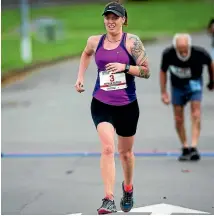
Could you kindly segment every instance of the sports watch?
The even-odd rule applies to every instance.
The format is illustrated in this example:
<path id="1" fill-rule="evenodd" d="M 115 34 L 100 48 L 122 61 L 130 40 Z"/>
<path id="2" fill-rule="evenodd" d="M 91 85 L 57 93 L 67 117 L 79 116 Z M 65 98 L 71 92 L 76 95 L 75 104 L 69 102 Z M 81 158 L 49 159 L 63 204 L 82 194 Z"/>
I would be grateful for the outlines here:
<path id="1" fill-rule="evenodd" d="M 126 73 L 129 72 L 130 68 L 130 65 L 128 64 L 126 64 L 124 72 Z"/>

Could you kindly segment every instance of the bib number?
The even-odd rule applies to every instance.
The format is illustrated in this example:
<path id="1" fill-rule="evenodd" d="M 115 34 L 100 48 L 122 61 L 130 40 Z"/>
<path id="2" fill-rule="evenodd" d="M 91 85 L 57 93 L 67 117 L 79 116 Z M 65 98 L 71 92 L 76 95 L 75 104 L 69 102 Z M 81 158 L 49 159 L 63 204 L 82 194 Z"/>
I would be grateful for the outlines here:
<path id="1" fill-rule="evenodd" d="M 191 69 L 189 68 L 181 68 L 174 66 L 170 66 L 169 68 L 170 72 L 176 76 L 181 79 L 191 78 Z"/>
<path id="2" fill-rule="evenodd" d="M 201 85 L 200 81 L 194 80 L 190 80 L 189 85 L 190 83 L 190 89 L 193 91 L 201 91 L 202 88 Z"/>
<path id="3" fill-rule="evenodd" d="M 99 74 L 100 78 L 100 88 L 106 91 L 117 90 L 127 88 L 126 78 L 125 73 L 121 72 L 122 73 L 114 73 L 114 74 L 110 72 L 105 71 L 101 71 Z"/>

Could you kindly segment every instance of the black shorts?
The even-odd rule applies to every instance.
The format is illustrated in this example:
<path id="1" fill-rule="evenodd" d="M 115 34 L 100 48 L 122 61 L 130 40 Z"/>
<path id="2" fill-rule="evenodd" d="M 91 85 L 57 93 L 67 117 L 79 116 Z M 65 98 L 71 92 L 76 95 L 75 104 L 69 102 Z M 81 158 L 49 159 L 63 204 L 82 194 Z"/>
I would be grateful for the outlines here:
<path id="1" fill-rule="evenodd" d="M 127 105 L 120 106 L 116 106 L 105 104 L 101 102 L 94 98 L 93 97 L 91 104 L 91 113 L 96 129 L 98 125 L 98 124 L 102 122 L 108 122 L 112 124 L 115 129 L 117 134 L 124 137 L 127 137 L 135 135 L 137 128 L 138 121 L 139 117 L 139 110 L 138 101 L 136 100 L 133 102 Z"/>

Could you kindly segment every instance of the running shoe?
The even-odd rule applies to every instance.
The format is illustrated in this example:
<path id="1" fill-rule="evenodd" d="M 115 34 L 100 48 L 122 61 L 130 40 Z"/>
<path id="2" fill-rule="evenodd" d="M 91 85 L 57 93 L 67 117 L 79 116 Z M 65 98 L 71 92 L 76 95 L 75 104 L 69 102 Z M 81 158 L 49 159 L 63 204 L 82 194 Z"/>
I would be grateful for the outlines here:
<path id="1" fill-rule="evenodd" d="M 111 200 L 107 198 L 102 199 L 103 202 L 100 208 L 98 209 L 97 210 L 99 215 L 102 214 L 108 214 L 117 212 L 116 206 L 114 200 Z"/>
<path id="2" fill-rule="evenodd" d="M 122 182 L 123 197 L 121 199 L 120 206 L 122 211 L 125 212 L 129 212 L 132 208 L 134 203 L 133 198 L 133 189 L 132 187 L 132 191 L 128 192 L 127 193 L 124 189 L 124 182 Z"/>
<path id="3" fill-rule="evenodd" d="M 186 161 L 190 159 L 190 152 L 189 148 L 182 148 L 182 152 L 178 159 L 180 161 Z"/>
<path id="4" fill-rule="evenodd" d="M 200 154 L 198 152 L 197 148 L 195 148 L 191 147 L 190 150 L 190 159 L 191 161 L 195 161 L 200 160 Z"/>

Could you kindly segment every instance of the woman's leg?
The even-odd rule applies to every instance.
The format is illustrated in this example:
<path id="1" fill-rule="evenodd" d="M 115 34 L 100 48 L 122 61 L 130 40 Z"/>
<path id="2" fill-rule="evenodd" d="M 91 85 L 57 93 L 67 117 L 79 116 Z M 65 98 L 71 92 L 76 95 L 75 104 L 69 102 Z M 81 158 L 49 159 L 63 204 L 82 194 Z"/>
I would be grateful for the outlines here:
<path id="1" fill-rule="evenodd" d="M 115 177 L 115 167 L 114 154 L 115 150 L 114 141 L 114 128 L 111 123 L 105 122 L 103 122 L 98 124 L 97 129 L 99 137 L 101 144 L 101 155 L 100 164 L 101 172 L 104 184 L 105 196 L 113 200 L 114 189 Z"/>
<path id="2" fill-rule="evenodd" d="M 131 210 L 133 206 L 133 179 L 134 167 L 135 159 L 133 151 L 133 147 L 135 134 L 136 133 L 139 116 L 139 108 L 138 103 L 139 102 L 135 101 L 130 104 L 118 110 L 117 115 L 115 118 L 116 124 L 115 124 L 117 135 L 118 133 L 118 150 L 123 170 L 124 177 L 124 181 L 122 184 L 123 196 L 120 203 L 121 209 L 125 212 L 127 212 Z"/>
<path id="3" fill-rule="evenodd" d="M 128 191 L 132 190 L 133 179 L 134 165 L 135 159 L 133 151 L 134 137 L 135 136 L 127 137 L 118 136 L 118 150 L 120 157 L 121 162 L 123 170 L 124 178 L 124 189 Z"/>
<path id="4" fill-rule="evenodd" d="M 116 212 L 116 206 L 114 202 L 114 195 L 115 173 L 115 166 L 114 155 L 115 151 L 114 138 L 114 127 L 112 122 L 111 111 L 111 107 L 108 105 L 104 104 L 99 101 L 95 99 L 93 99 L 91 105 L 91 111 L 93 120 L 96 127 L 101 144 L 101 154 L 100 163 L 101 173 L 104 184 L 105 198 L 104 196 L 103 202 L 101 206 L 98 210 L 98 214 L 103 214 Z"/>

